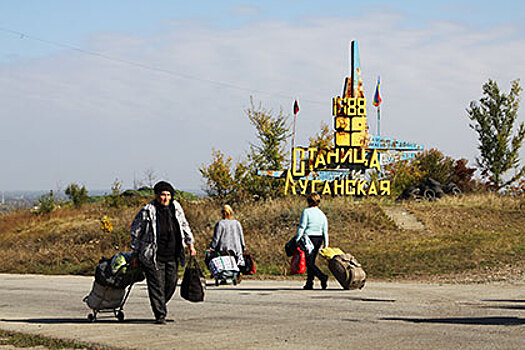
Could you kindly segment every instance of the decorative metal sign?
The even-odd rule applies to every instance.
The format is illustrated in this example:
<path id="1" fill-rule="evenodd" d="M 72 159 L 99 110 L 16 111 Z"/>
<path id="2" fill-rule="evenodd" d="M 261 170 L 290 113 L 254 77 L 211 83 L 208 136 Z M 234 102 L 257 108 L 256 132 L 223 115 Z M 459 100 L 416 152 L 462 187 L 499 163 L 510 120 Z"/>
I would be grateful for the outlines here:
<path id="1" fill-rule="evenodd" d="M 352 41 L 350 48 L 350 77 L 346 77 L 342 95 L 332 99 L 332 109 L 335 146 L 329 149 L 319 149 L 315 147 L 292 147 L 291 169 L 280 171 L 258 171 L 259 175 L 281 178 L 285 178 L 285 194 L 299 194 L 303 195 L 313 192 L 317 192 L 324 195 L 381 196 L 390 194 L 390 180 L 380 178 L 381 170 L 384 165 L 401 160 L 411 159 L 415 155 L 414 151 L 420 151 L 424 148 L 418 144 L 375 135 L 370 135 L 367 120 L 367 105 L 362 81 L 357 41 Z M 374 106 L 378 107 L 381 102 L 377 86 Z M 377 174 L 372 181 L 370 174 L 374 168 Z M 378 111 L 378 130 L 379 128 L 379 109 Z"/>

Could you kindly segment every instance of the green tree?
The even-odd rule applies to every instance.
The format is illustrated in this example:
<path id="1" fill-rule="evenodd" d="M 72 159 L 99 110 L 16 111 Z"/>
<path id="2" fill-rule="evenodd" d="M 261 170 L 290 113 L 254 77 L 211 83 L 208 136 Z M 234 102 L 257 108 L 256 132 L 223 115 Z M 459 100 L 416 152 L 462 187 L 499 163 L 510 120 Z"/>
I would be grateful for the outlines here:
<path id="1" fill-rule="evenodd" d="M 334 134 L 329 125 L 325 122 L 321 122 L 320 131 L 314 136 L 309 138 L 310 143 L 310 147 L 315 147 L 322 151 L 326 151 L 332 149 L 334 146 L 333 142 Z"/>
<path id="2" fill-rule="evenodd" d="M 445 155 L 437 149 L 431 149 L 417 154 L 415 158 L 416 166 L 420 169 L 422 176 L 420 180 L 424 181 L 431 178 L 439 182 L 444 185 L 450 182 L 450 178 L 454 171 L 454 159 Z"/>
<path id="3" fill-rule="evenodd" d="M 396 196 L 401 194 L 404 190 L 412 186 L 417 186 L 431 178 L 445 185 L 453 182 L 464 192 L 472 191 L 474 184 L 472 178 L 475 168 L 467 168 L 467 160 L 462 159 L 456 160 L 448 156 L 443 155 L 443 153 L 436 149 L 431 149 L 418 154 L 410 161 L 405 160 L 396 162 L 387 166 L 388 177 L 392 182 L 392 195 Z"/>
<path id="4" fill-rule="evenodd" d="M 282 170 L 288 161 L 287 140 L 290 135 L 290 128 L 288 124 L 289 115 L 284 114 L 282 108 L 277 116 L 270 110 L 264 109 L 260 103 L 256 106 L 252 96 L 250 99 L 251 106 L 245 112 L 252 125 L 255 127 L 258 144 L 250 144 L 250 149 L 246 163 L 247 173 L 243 178 L 242 184 L 244 188 L 252 197 L 259 198 L 265 198 L 282 196 L 283 192 L 284 180 L 258 176 L 257 170 Z"/>
<path id="5" fill-rule="evenodd" d="M 206 186 L 205 191 L 209 196 L 224 199 L 232 195 L 240 190 L 240 181 L 239 177 L 243 176 L 238 163 L 235 169 L 233 168 L 232 159 L 231 157 L 226 157 L 220 150 L 214 149 L 212 151 L 212 159 L 209 165 L 200 167 L 199 171 L 206 181 Z"/>
<path id="6" fill-rule="evenodd" d="M 507 94 L 501 91 L 495 81 L 490 80 L 482 86 L 483 96 L 479 101 L 472 101 L 467 109 L 468 117 L 473 123 L 469 126 L 478 133 L 480 155 L 476 160 L 481 172 L 482 177 L 488 180 L 488 185 L 496 191 L 514 182 L 525 174 L 525 166 L 520 168 L 519 161 L 519 152 L 525 136 L 525 126 L 523 122 L 519 124 L 517 131 L 514 134 L 514 125 L 516 121 L 519 107 L 520 95 L 522 89 L 519 84 L 519 80 L 511 81 L 511 91 Z M 506 180 L 504 175 L 512 168 L 516 172 Z"/>
<path id="7" fill-rule="evenodd" d="M 288 153 L 286 147 L 286 142 L 289 135 L 290 128 L 288 125 L 288 115 L 284 114 L 281 107 L 279 115 L 274 115 L 271 110 L 264 109 L 260 103 L 256 107 L 252 96 L 250 99 L 251 107 L 245 110 L 246 115 L 256 130 L 257 144 L 250 144 L 250 151 L 249 155 L 250 165 L 261 170 L 281 170 L 287 160 Z"/>
<path id="8" fill-rule="evenodd" d="M 257 175 L 257 170 L 282 170 L 287 161 L 288 153 L 286 147 L 286 141 L 289 136 L 288 117 L 281 109 L 278 115 L 274 115 L 272 111 L 263 108 L 261 104 L 256 106 L 251 96 L 250 101 L 251 105 L 245 112 L 251 124 L 255 127 L 257 142 L 250 145 L 246 158 L 234 164 L 232 158 L 225 155 L 219 150 L 213 149 L 211 162 L 207 165 L 200 166 L 199 171 L 206 182 L 205 192 L 210 196 L 231 201 L 241 200 L 248 197 L 255 198 L 265 198 L 279 196 L 282 192 L 283 181 Z"/>
<path id="9" fill-rule="evenodd" d="M 79 208 L 88 201 L 88 192 L 85 186 L 79 187 L 79 185 L 72 183 L 65 189 L 65 193 L 68 197 L 73 203 L 73 205 L 77 208 Z"/>

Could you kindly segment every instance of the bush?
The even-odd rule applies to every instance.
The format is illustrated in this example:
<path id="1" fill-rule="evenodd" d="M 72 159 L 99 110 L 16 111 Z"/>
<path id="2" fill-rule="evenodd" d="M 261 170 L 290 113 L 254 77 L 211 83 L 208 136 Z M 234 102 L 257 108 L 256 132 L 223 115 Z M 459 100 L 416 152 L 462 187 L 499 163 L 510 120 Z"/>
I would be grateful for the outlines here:
<path id="1" fill-rule="evenodd" d="M 73 203 L 73 205 L 77 208 L 79 208 L 88 201 L 88 192 L 85 187 L 85 186 L 80 187 L 76 184 L 72 183 L 74 184 L 71 184 L 66 188 L 65 193 Z"/>
<path id="2" fill-rule="evenodd" d="M 388 176 L 392 183 L 392 196 L 398 196 L 406 189 L 412 186 L 417 186 L 431 178 L 444 185 L 454 182 L 460 188 L 462 192 L 470 192 L 474 190 L 476 184 L 472 177 L 476 169 L 467 167 L 467 160 L 463 159 L 455 160 L 451 157 L 445 156 L 437 149 L 429 149 L 431 150 L 421 152 L 412 161 L 399 161 L 387 167 Z"/>
<path id="3" fill-rule="evenodd" d="M 116 208 L 120 208 L 123 206 L 124 202 L 121 196 L 121 193 L 122 183 L 117 179 L 116 178 L 112 186 L 112 191 L 111 195 L 105 197 L 105 202 L 109 207 Z"/>
<path id="4" fill-rule="evenodd" d="M 39 202 L 37 212 L 39 214 L 48 214 L 54 211 L 57 207 L 58 206 L 52 190 L 50 190 L 49 194 L 42 195 L 39 200 Z"/>

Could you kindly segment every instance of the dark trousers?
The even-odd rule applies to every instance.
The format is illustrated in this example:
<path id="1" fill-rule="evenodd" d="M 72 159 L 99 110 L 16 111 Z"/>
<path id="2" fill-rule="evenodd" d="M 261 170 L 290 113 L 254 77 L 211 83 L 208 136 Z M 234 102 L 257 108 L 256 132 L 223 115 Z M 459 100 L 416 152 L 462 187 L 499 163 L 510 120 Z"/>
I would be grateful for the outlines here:
<path id="1" fill-rule="evenodd" d="M 309 237 L 313 244 L 314 248 L 310 254 L 306 254 L 307 279 L 306 284 L 313 287 L 314 279 L 316 276 L 320 280 L 326 279 L 328 276 L 321 271 L 315 264 L 316 259 L 320 248 L 324 240 L 323 236 L 309 236 Z"/>
<path id="2" fill-rule="evenodd" d="M 166 317 L 167 313 L 167 309 L 166 305 L 173 295 L 175 291 L 178 278 L 177 272 L 178 264 L 176 261 L 169 261 L 167 262 L 157 262 L 158 270 L 151 268 L 146 268 L 145 270 L 149 297 L 151 305 L 155 318 L 156 319 L 161 319 Z"/>

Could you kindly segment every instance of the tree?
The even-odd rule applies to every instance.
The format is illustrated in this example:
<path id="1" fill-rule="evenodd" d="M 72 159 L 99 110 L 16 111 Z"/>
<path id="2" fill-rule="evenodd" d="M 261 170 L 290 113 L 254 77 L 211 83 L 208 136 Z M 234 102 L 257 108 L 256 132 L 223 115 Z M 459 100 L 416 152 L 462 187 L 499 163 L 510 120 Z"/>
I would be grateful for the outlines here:
<path id="1" fill-rule="evenodd" d="M 86 186 L 79 187 L 76 183 L 72 183 L 65 189 L 65 193 L 73 203 L 73 205 L 77 208 L 79 208 L 88 201 L 88 192 L 85 187 Z"/>
<path id="2" fill-rule="evenodd" d="M 252 197 L 259 198 L 265 198 L 281 196 L 284 192 L 282 189 L 284 185 L 284 180 L 258 176 L 256 170 L 283 170 L 285 163 L 288 162 L 288 152 L 286 146 L 286 142 L 290 134 L 290 128 L 287 124 L 289 115 L 284 114 L 281 107 L 278 115 L 274 115 L 272 111 L 264 109 L 260 104 L 256 107 L 252 96 L 250 99 L 251 107 L 245 111 L 252 125 L 255 127 L 258 144 L 250 144 L 250 150 L 247 161 L 247 172 L 243 179 L 243 187 Z"/>
<path id="3" fill-rule="evenodd" d="M 411 161 L 405 160 L 396 162 L 387 166 L 388 177 L 392 182 L 392 191 L 393 195 L 399 195 L 406 189 L 412 186 L 418 186 L 430 178 L 435 180 L 444 185 L 454 182 L 459 187 L 461 191 L 466 192 L 472 191 L 475 184 L 472 178 L 475 169 L 467 167 L 467 160 L 463 159 L 455 160 L 436 149 L 431 149 L 419 153 Z"/>
<path id="4" fill-rule="evenodd" d="M 431 149 L 418 153 L 415 157 L 415 163 L 420 170 L 422 175 L 421 182 L 431 178 L 439 182 L 444 185 L 450 182 L 450 178 L 454 171 L 454 159 L 445 155 L 437 149 Z"/>
<path id="5" fill-rule="evenodd" d="M 525 174 L 525 166 L 519 167 L 519 152 L 525 136 L 525 126 L 523 122 L 519 124 L 517 131 L 513 136 L 513 130 L 517 117 L 519 106 L 521 88 L 518 80 L 511 81 L 511 88 L 508 94 L 501 92 L 496 82 L 490 79 L 483 86 L 483 95 L 478 102 L 473 100 L 467 110 L 469 118 L 473 122 L 469 126 L 478 133 L 480 155 L 476 160 L 477 164 L 481 171 L 482 177 L 488 180 L 488 185 L 496 191 L 514 182 Z M 505 180 L 504 175 L 511 169 L 515 170 L 515 174 Z"/>
<path id="6" fill-rule="evenodd" d="M 256 128 L 256 134 L 259 144 L 250 144 L 250 152 L 249 156 L 250 164 L 259 169 L 264 170 L 282 170 L 284 164 L 287 159 L 288 153 L 286 149 L 286 141 L 289 136 L 288 115 L 284 114 L 281 108 L 278 115 L 274 116 L 272 111 L 264 109 L 260 103 L 258 107 L 255 106 L 253 97 L 250 98 L 251 107 L 245 111 L 251 123 Z"/>
<path id="7" fill-rule="evenodd" d="M 150 188 L 153 188 L 156 182 L 157 178 L 157 176 L 155 171 L 153 168 L 149 168 L 145 170 L 144 171 L 144 178 L 142 182 L 142 183 Z"/>
<path id="8" fill-rule="evenodd" d="M 255 106 L 254 99 L 250 98 L 251 107 L 244 111 L 256 130 L 257 144 L 252 143 L 245 159 L 234 164 L 231 157 L 227 157 L 220 150 L 212 149 L 212 159 L 209 165 L 204 165 L 198 169 L 206 182 L 205 190 L 209 196 L 232 201 L 236 201 L 247 197 L 256 198 L 265 198 L 279 196 L 282 192 L 283 180 L 256 175 L 258 170 L 282 170 L 287 160 L 288 153 L 286 149 L 286 141 L 289 136 L 288 117 L 281 109 L 278 115 L 274 115 L 272 111 L 264 109 L 261 105 Z"/>
<path id="9" fill-rule="evenodd" d="M 241 179 L 244 175 L 243 167 L 242 163 L 239 163 L 233 168 L 231 157 L 227 157 L 219 150 L 213 149 L 211 163 L 207 166 L 202 166 L 199 170 L 201 174 L 206 180 L 206 192 L 209 196 L 224 199 L 235 194 L 239 194 L 241 190 Z"/>
<path id="10" fill-rule="evenodd" d="M 333 148 L 333 142 L 334 134 L 331 130 L 329 125 L 325 122 L 321 122 L 320 130 L 319 133 L 309 138 L 310 143 L 310 147 L 317 147 L 320 151 L 324 150 L 327 151 Z"/>

